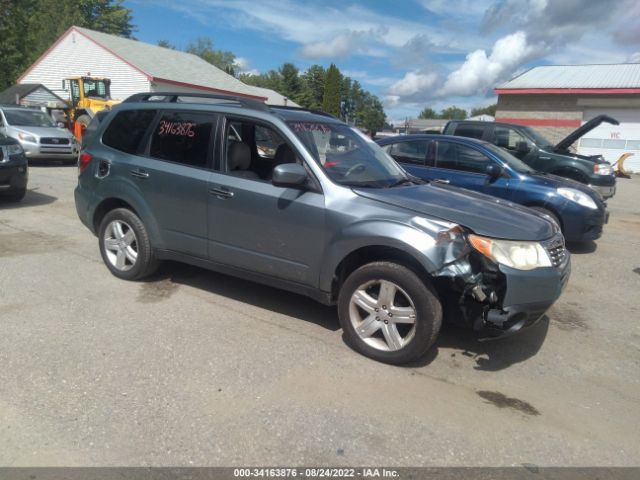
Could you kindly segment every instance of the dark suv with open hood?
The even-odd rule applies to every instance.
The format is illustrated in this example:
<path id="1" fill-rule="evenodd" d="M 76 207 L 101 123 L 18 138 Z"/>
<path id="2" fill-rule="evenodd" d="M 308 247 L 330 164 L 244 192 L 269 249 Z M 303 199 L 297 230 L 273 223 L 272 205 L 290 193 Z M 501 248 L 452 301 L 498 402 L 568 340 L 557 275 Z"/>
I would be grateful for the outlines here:
<path id="1" fill-rule="evenodd" d="M 618 125 L 617 120 L 605 115 L 600 115 L 587 122 L 554 146 L 537 131 L 527 126 L 496 122 L 466 121 L 449 121 L 444 129 L 443 134 L 470 137 L 489 142 L 505 149 L 536 171 L 549 173 L 574 180 L 587 185 L 594 189 L 605 199 L 613 197 L 615 193 L 616 179 L 611 165 L 601 156 L 586 156 L 573 153 L 569 149 L 574 142 L 603 122 Z"/>
<path id="2" fill-rule="evenodd" d="M 168 93 L 135 94 L 106 115 L 82 149 L 75 199 L 79 218 L 98 238 L 100 251 L 107 268 L 117 277 L 133 281 L 151 274 L 162 259 L 177 260 L 303 294 L 326 304 L 336 304 L 346 340 L 355 350 L 383 362 L 400 363 L 419 358 L 435 342 L 443 317 L 467 324 L 483 336 L 498 336 L 512 333 L 537 321 L 559 296 L 569 277 L 570 258 L 557 225 L 538 213 L 512 203 L 446 185 L 424 182 L 409 175 L 368 136 L 333 117 L 319 112 L 271 106 L 239 97 Z"/>

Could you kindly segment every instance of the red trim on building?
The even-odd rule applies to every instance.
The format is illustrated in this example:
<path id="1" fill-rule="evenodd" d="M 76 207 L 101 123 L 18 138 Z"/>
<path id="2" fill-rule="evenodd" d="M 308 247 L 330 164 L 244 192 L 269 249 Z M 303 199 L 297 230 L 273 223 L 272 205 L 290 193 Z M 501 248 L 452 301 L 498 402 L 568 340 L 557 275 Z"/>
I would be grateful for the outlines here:
<path id="1" fill-rule="evenodd" d="M 529 126 L 563 127 L 578 128 L 581 124 L 581 120 L 577 119 L 547 119 L 525 118 L 515 118 L 497 117 L 496 122 L 510 123 L 515 124 Z"/>
<path id="2" fill-rule="evenodd" d="M 622 94 L 640 94 L 640 88 L 533 88 L 511 89 L 505 89 L 497 88 L 493 91 L 499 95 L 538 94 L 592 94 L 599 95 Z"/>
<path id="3" fill-rule="evenodd" d="M 229 95 L 238 96 L 242 97 L 256 100 L 261 101 L 266 101 L 268 97 L 265 97 L 237 92 L 198 85 L 171 80 L 157 77 L 150 77 L 150 80 L 153 81 L 167 83 L 174 85 L 197 89 L 202 90 Z"/>

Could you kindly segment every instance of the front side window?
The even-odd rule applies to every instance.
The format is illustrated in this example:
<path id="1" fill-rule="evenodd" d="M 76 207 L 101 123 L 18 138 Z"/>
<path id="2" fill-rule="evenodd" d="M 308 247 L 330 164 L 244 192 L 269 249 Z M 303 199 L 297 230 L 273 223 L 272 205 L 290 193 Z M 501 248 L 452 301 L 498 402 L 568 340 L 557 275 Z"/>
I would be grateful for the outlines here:
<path id="1" fill-rule="evenodd" d="M 105 80 L 84 79 L 83 83 L 84 89 L 84 96 L 97 98 L 108 99 L 109 97 L 107 84 Z"/>
<path id="2" fill-rule="evenodd" d="M 157 110 L 128 110 L 117 113 L 104 132 L 102 139 L 103 144 L 120 151 L 131 154 L 139 154 L 140 144 L 146 132 L 156 115 Z"/>
<path id="3" fill-rule="evenodd" d="M 161 117 L 152 134 L 149 155 L 154 158 L 170 161 L 192 166 L 203 167 L 207 166 L 215 117 L 210 114 L 191 112 L 165 112 Z"/>
<path id="4" fill-rule="evenodd" d="M 361 187 L 389 187 L 409 180 L 404 171 L 382 148 L 359 131 L 344 124 L 334 123 L 306 122 L 289 122 L 289 126 L 306 147 L 309 152 L 334 182 L 345 185 Z"/>
<path id="5" fill-rule="evenodd" d="M 527 145 L 527 150 L 531 148 L 531 145 L 527 138 L 511 127 L 496 125 L 494 136 L 495 137 L 494 142 L 496 146 L 507 149 L 512 152 L 524 151 L 522 145 L 523 143 Z"/>
<path id="6" fill-rule="evenodd" d="M 436 167 L 464 171 L 474 173 L 485 174 L 487 165 L 491 164 L 491 160 L 484 154 L 472 148 L 463 145 L 445 141 L 438 141 L 435 154 Z"/>
<path id="7" fill-rule="evenodd" d="M 8 124 L 14 126 L 41 127 L 55 127 L 55 124 L 49 115 L 38 110 L 32 110 L 26 109 L 22 110 L 14 109 L 16 110 L 6 109 L 4 113 Z"/>

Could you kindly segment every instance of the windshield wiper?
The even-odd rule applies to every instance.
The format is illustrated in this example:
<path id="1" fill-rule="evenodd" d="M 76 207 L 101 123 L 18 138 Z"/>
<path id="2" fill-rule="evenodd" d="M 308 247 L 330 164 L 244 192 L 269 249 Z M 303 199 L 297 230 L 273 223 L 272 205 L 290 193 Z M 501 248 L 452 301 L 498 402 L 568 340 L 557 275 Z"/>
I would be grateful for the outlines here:
<path id="1" fill-rule="evenodd" d="M 392 188 L 405 185 L 420 185 L 428 183 L 423 180 L 416 177 L 410 176 L 401 179 L 386 186 L 388 187 L 385 188 Z"/>

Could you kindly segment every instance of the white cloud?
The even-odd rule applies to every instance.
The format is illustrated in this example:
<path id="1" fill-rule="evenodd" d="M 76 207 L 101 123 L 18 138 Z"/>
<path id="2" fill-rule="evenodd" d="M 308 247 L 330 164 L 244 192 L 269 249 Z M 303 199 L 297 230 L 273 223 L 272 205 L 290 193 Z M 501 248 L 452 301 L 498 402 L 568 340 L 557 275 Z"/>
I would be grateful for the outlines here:
<path id="1" fill-rule="evenodd" d="M 238 73 L 246 74 L 251 75 L 259 75 L 260 72 L 256 69 L 251 69 L 249 60 L 243 57 L 236 57 L 234 64 Z"/>
<path id="2" fill-rule="evenodd" d="M 629 55 L 627 62 L 632 63 L 640 63 L 640 50 Z"/>
<path id="3" fill-rule="evenodd" d="M 520 31 L 501 38 L 494 44 L 491 54 L 487 56 L 487 51 L 480 49 L 474 51 L 467 55 L 465 62 L 456 70 L 449 74 L 442 89 L 438 92 L 439 96 L 458 95 L 466 96 L 482 94 L 494 87 L 500 81 L 509 77 L 513 71 L 540 53 L 540 47 L 528 45 L 525 32 Z"/>
<path id="4" fill-rule="evenodd" d="M 355 54 L 367 54 L 376 56 L 380 56 L 380 49 L 374 46 L 383 42 L 382 36 L 388 32 L 386 28 L 381 27 L 377 29 L 371 29 L 367 31 L 357 31 L 347 30 L 333 35 L 330 40 L 308 43 L 301 50 L 301 55 L 306 58 L 314 59 L 321 58 L 343 58 Z"/>
<path id="5" fill-rule="evenodd" d="M 401 97 L 410 97 L 430 89 L 436 84 L 438 77 L 435 73 L 408 72 L 403 78 L 392 84 L 388 91 L 389 95 Z"/>

